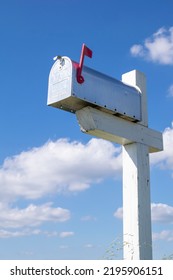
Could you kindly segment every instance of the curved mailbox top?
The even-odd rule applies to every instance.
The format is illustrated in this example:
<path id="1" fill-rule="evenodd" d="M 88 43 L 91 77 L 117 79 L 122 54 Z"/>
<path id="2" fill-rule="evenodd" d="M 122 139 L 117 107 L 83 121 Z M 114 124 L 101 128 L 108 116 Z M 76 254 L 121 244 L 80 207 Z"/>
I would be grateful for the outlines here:
<path id="1" fill-rule="evenodd" d="M 59 57 L 54 64 L 51 69 L 49 77 L 48 91 L 48 95 L 47 104 L 51 106 L 75 113 L 78 110 L 82 109 L 83 107 L 90 106 L 114 115 L 117 115 L 124 118 L 128 119 L 132 121 L 141 121 L 141 95 L 140 91 L 136 88 L 128 85 L 118 80 L 101 73 L 85 66 L 83 67 L 82 74 L 84 78 L 84 82 L 81 84 L 78 83 L 76 77 L 78 64 L 67 57 Z"/>

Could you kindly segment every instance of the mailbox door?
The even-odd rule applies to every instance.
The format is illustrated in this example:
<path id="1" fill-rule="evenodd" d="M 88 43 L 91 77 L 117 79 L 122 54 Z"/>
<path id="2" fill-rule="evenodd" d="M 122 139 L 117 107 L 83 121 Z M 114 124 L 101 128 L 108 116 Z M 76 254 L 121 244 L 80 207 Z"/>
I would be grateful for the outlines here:
<path id="1" fill-rule="evenodd" d="M 56 107 L 61 107 L 61 103 L 59 103 L 60 101 L 65 99 L 71 96 L 72 73 L 72 61 L 67 57 L 63 57 L 61 58 L 56 60 L 56 61 L 52 67 L 50 73 L 49 78 L 48 93 L 48 97 L 47 104 Z"/>

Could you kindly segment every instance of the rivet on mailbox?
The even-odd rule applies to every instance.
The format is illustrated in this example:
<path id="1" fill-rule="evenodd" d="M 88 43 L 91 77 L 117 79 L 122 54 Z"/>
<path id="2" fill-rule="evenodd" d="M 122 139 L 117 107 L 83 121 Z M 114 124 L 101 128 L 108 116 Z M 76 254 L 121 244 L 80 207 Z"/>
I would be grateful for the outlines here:
<path id="1" fill-rule="evenodd" d="M 58 57 L 52 67 L 49 75 L 48 94 L 47 104 L 51 106 L 75 113 L 76 111 L 88 106 L 90 106 L 106 112 L 129 120 L 135 122 L 141 121 L 141 93 L 139 89 L 126 84 L 118 80 L 83 65 L 84 60 L 84 56 L 92 57 L 92 51 L 83 44 L 81 53 L 80 62 L 76 63 L 66 56 Z"/>

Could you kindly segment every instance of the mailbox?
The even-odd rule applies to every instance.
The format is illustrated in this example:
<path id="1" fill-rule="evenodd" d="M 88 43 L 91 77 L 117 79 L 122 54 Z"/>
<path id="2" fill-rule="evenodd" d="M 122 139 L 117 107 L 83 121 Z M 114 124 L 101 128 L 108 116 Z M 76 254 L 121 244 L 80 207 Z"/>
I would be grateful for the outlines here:
<path id="1" fill-rule="evenodd" d="M 84 79 L 81 84 L 77 78 L 78 66 L 80 65 L 69 58 L 64 56 L 62 57 L 58 57 L 51 69 L 49 77 L 47 104 L 51 106 L 65 110 L 74 113 L 78 110 L 82 109 L 83 107 L 90 106 L 100 110 L 129 120 L 135 122 L 141 121 L 141 93 L 139 89 L 126 84 L 114 78 L 108 76 L 85 66 L 82 69 L 82 75 Z"/>

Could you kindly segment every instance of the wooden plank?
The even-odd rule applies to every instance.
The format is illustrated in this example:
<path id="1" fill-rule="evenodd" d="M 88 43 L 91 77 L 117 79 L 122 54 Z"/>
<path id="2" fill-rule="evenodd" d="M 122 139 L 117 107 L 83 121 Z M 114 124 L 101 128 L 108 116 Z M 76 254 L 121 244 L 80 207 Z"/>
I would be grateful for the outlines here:
<path id="1" fill-rule="evenodd" d="M 76 112 L 76 114 L 80 127 L 82 131 L 91 135 L 111 141 L 123 145 L 135 142 L 141 143 L 145 145 L 149 146 L 149 152 L 155 152 L 163 150 L 162 135 L 160 132 L 153 130 L 140 124 L 129 121 L 113 115 L 109 114 L 88 106 Z"/>
<path id="2" fill-rule="evenodd" d="M 124 254 L 124 259 L 144 260 L 148 260 L 152 259 L 152 246 L 151 223 L 151 211 L 150 190 L 149 157 L 149 147 L 156 149 L 162 148 L 162 136 L 156 132 L 148 128 L 147 98 L 146 89 L 146 80 L 144 74 L 135 70 L 123 75 L 123 81 L 131 84 L 140 88 L 142 96 L 142 105 L 141 103 L 142 111 L 142 119 L 141 123 L 135 126 L 135 130 L 130 131 L 135 134 L 138 139 L 137 143 L 128 144 L 123 146 L 123 238 L 124 246 L 123 250 Z M 156 146 L 160 143 L 160 147 Z M 158 143 L 158 139 L 161 141 Z"/>

